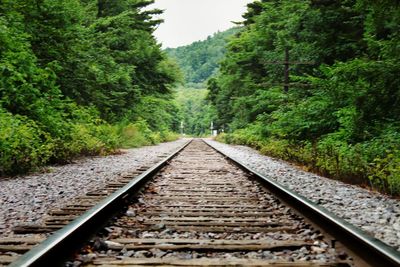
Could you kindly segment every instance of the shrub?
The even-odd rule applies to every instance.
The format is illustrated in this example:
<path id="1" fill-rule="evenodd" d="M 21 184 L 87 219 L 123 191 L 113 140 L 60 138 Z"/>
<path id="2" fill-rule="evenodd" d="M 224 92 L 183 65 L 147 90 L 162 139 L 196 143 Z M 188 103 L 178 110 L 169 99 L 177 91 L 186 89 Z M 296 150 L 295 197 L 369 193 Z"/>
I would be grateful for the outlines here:
<path id="1" fill-rule="evenodd" d="M 102 155 L 107 154 L 111 152 L 113 152 L 118 148 L 120 147 L 121 142 L 117 126 L 112 125 L 103 123 L 105 124 L 96 125 L 92 125 L 91 127 L 91 131 L 94 136 L 101 142 L 103 146 L 99 153 Z"/>
<path id="2" fill-rule="evenodd" d="M 49 135 L 41 130 L 35 122 L 22 116 L 14 116 L 11 114 L 0 110 L 0 175 L 7 175 L 23 173 L 37 168 L 47 162 L 51 155 L 55 144 Z"/>
<path id="3" fill-rule="evenodd" d="M 82 155 L 105 155 L 114 152 L 120 145 L 119 136 L 116 127 L 106 123 L 104 123 L 97 125 L 89 123 L 64 123 L 64 135 L 61 137 L 54 137 L 55 146 L 52 157 L 52 162 L 60 162 L 62 163 L 67 162 L 73 158 Z"/>
<path id="4" fill-rule="evenodd" d="M 222 133 L 218 134 L 215 138 L 216 141 L 224 143 L 229 143 L 227 140 L 227 136 L 229 136 L 225 133 Z"/>
<path id="5" fill-rule="evenodd" d="M 131 123 L 124 125 L 120 126 L 120 141 L 121 147 L 126 148 L 137 147 L 145 145 L 150 145 L 151 143 L 152 142 L 148 138 L 151 132 L 148 132 L 147 129 L 148 129 L 143 122 L 140 122 L 136 123 Z"/>
<path id="6" fill-rule="evenodd" d="M 89 110 L 79 108 L 73 103 L 68 112 L 62 115 L 56 113 L 53 117 L 48 114 L 40 114 L 41 120 L 44 124 L 39 124 L 32 120 L 20 115 L 13 115 L 0 108 L 0 175 L 9 175 L 20 174 L 35 170 L 48 163 L 65 163 L 80 155 L 105 155 L 113 152 L 120 147 L 127 148 L 144 146 L 178 139 L 178 135 L 168 131 L 154 132 L 150 130 L 148 124 L 143 120 L 132 123 L 126 121 L 115 125 L 109 124 L 101 120 Z"/>
<path id="7" fill-rule="evenodd" d="M 217 141 L 234 144 L 239 144 L 248 145 L 258 149 L 263 154 L 301 164 L 309 169 L 346 182 L 369 184 L 372 188 L 395 195 L 400 195 L 400 135 L 396 129 L 389 129 L 377 137 L 371 140 L 352 144 L 344 140 L 341 132 L 338 132 L 326 135 L 313 145 L 312 143 L 307 141 L 299 142 L 295 142 L 284 139 L 268 138 L 264 137 L 250 129 L 241 129 L 229 134 L 223 133 L 216 137 Z"/>
<path id="8" fill-rule="evenodd" d="M 383 191 L 387 191 L 391 194 L 400 194 L 400 150 L 396 150 L 394 151 L 390 151 L 385 157 L 381 158 L 376 158 L 369 169 L 370 174 L 368 178 L 370 179 L 371 183 L 374 187 L 379 189 Z"/>
<path id="9" fill-rule="evenodd" d="M 161 133 L 162 141 L 165 142 L 169 142 L 174 141 L 178 139 L 179 139 L 179 134 L 169 131 L 162 131 Z"/>
<path id="10" fill-rule="evenodd" d="M 157 144 L 161 142 L 177 140 L 180 136 L 178 134 L 168 131 L 154 131 L 150 130 L 149 126 L 146 121 L 140 120 L 134 123 L 130 123 L 125 121 L 120 123 L 116 126 L 119 130 L 117 132 L 119 136 L 119 146 L 124 148 L 128 148 L 144 146 L 148 145 Z"/>
<path id="11" fill-rule="evenodd" d="M 388 128 L 382 135 L 370 141 L 367 147 L 371 150 L 377 152 L 373 159 L 369 162 L 368 169 L 368 177 L 372 186 L 380 190 L 388 192 L 391 194 L 395 194 L 400 195 L 400 132 L 395 129 Z"/>

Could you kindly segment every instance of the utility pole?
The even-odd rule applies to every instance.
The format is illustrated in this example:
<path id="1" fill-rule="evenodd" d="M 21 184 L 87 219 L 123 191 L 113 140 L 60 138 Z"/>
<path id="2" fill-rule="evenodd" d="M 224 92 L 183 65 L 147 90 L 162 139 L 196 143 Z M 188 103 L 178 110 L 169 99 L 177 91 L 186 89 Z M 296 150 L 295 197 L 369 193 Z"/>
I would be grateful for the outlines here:
<path id="1" fill-rule="evenodd" d="M 284 74 L 283 89 L 286 94 L 289 90 L 289 87 L 293 85 L 302 86 L 308 86 L 305 84 L 291 84 L 290 81 L 290 66 L 293 65 L 314 65 L 317 63 L 313 62 L 306 62 L 294 61 L 290 61 L 290 57 L 289 48 L 285 46 L 285 50 L 284 61 L 273 61 L 269 62 L 269 61 L 264 62 L 264 64 L 269 65 L 284 65 Z"/>
<path id="2" fill-rule="evenodd" d="M 289 58 L 289 51 L 288 47 L 285 47 L 285 53 L 284 70 L 284 91 L 286 94 L 289 90 L 289 81 L 290 83 L 289 74 L 290 65 Z"/>
<path id="3" fill-rule="evenodd" d="M 184 135 L 184 122 L 182 119 L 180 127 L 181 133 L 181 135 Z"/>

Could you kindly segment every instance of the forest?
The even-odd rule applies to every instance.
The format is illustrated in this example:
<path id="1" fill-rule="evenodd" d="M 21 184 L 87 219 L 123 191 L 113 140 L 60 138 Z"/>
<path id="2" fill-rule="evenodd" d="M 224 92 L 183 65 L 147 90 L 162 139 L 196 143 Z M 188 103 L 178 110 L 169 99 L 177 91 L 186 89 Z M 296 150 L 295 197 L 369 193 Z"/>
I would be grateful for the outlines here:
<path id="1" fill-rule="evenodd" d="M 187 86 L 202 87 L 200 84 L 206 82 L 209 78 L 217 73 L 219 68 L 219 64 L 226 52 L 226 46 L 228 39 L 239 31 L 239 27 L 235 27 L 225 31 L 216 33 L 209 37 L 205 40 L 197 41 L 189 45 L 183 46 L 176 48 L 168 48 L 165 50 L 172 59 L 175 60 L 183 73 L 184 81 Z"/>
<path id="2" fill-rule="evenodd" d="M 179 126 L 179 108 L 172 99 L 174 85 L 182 79 L 177 65 L 171 61 L 153 36 L 154 29 L 161 21 L 152 17 L 162 11 L 145 9 L 154 1 L 142 0 L 68 0 L 1 0 L 0 6 L 0 176 L 22 173 L 37 169 L 45 164 L 67 162 L 79 155 L 94 155 L 111 153 L 120 147 L 130 147 L 156 143 L 177 138 Z"/>
<path id="3" fill-rule="evenodd" d="M 297 163 L 321 174 L 354 183 L 360 183 L 391 194 L 400 194 L 400 3 L 396 1 L 382 1 L 360 0 L 336 1 L 262 0 L 248 5 L 242 29 L 229 43 L 218 74 L 208 81 L 209 99 L 217 113 L 216 128 L 226 131 L 218 139 L 230 143 L 250 145 L 271 156 Z M 285 63 L 289 63 L 288 76 L 285 80 Z"/>
<path id="4" fill-rule="evenodd" d="M 206 40 L 196 42 L 191 45 L 163 51 L 152 34 L 162 21 L 156 17 L 163 11 L 148 8 L 154 0 L 2 0 L 0 6 L 0 177 L 33 171 L 47 164 L 68 162 L 80 155 L 104 155 L 115 152 L 119 148 L 153 144 L 178 138 L 183 126 L 185 134 L 208 135 L 211 121 L 220 133 L 217 139 L 228 143 L 249 145 L 270 156 L 290 161 L 312 171 L 348 182 L 362 184 L 392 195 L 400 194 L 400 2 L 393 0 L 378 1 L 366 0 L 261 0 L 249 4 L 242 23 L 225 32 L 218 32 Z"/>
<path id="5" fill-rule="evenodd" d="M 211 104 L 206 98 L 208 93 L 206 83 L 209 78 L 217 74 L 219 69 L 219 63 L 223 58 L 226 52 L 226 46 L 229 40 L 239 31 L 239 27 L 235 27 L 225 31 L 216 33 L 204 40 L 197 41 L 189 45 L 173 48 L 167 48 L 165 51 L 169 56 L 179 67 L 182 73 L 182 84 L 177 87 L 175 97 L 180 110 L 182 126 L 182 133 L 197 136 L 207 136 L 211 131 L 210 126 L 212 121 L 216 118 L 215 108 Z"/>

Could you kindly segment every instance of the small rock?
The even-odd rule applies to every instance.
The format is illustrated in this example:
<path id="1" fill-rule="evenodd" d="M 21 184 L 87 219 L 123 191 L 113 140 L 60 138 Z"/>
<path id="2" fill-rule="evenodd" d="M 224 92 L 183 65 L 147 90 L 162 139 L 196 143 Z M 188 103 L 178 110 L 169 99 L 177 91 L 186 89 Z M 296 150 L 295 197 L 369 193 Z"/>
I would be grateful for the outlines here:
<path id="1" fill-rule="evenodd" d="M 140 230 L 139 229 L 136 229 L 132 230 L 128 230 L 128 234 L 133 237 L 138 237 L 140 233 Z"/>
<path id="2" fill-rule="evenodd" d="M 131 250 L 127 251 L 122 255 L 125 257 L 132 257 L 135 253 L 135 251 Z"/>
<path id="3" fill-rule="evenodd" d="M 110 241 L 106 240 L 108 241 L 105 241 L 106 244 L 109 249 L 123 249 L 124 246 L 121 244 L 116 242 Z"/>
<path id="4" fill-rule="evenodd" d="M 299 251 L 303 253 L 305 253 L 309 250 L 307 248 L 303 246 L 304 247 L 301 247 Z"/>
<path id="5" fill-rule="evenodd" d="M 262 235 L 262 233 L 257 233 L 253 235 L 252 238 L 253 239 L 259 239 Z"/>
<path id="6" fill-rule="evenodd" d="M 262 257 L 265 259 L 272 259 L 273 256 L 271 252 L 269 251 L 263 251 L 262 253 Z"/>
<path id="7" fill-rule="evenodd" d="M 126 216 L 131 217 L 135 217 L 136 215 L 136 211 L 132 209 L 128 209 L 126 213 Z"/>
<path id="8" fill-rule="evenodd" d="M 305 256 L 301 258 L 300 257 L 299 261 L 307 261 L 311 260 L 311 257 L 309 256 Z"/>
<path id="9" fill-rule="evenodd" d="M 155 236 L 155 234 L 147 232 L 146 232 L 142 234 L 142 238 L 154 238 Z"/>
<path id="10" fill-rule="evenodd" d="M 92 262 L 96 257 L 97 259 L 97 255 L 94 253 L 88 253 L 90 254 L 82 255 L 81 260 L 82 258 L 82 263 L 87 263 Z"/>
<path id="11" fill-rule="evenodd" d="M 393 228 L 398 231 L 400 231 L 400 223 L 396 222 L 398 223 L 393 224 Z"/>
<path id="12" fill-rule="evenodd" d="M 340 251 L 338 255 L 338 257 L 340 260 L 344 260 L 348 258 L 348 256 L 345 252 L 341 251 Z"/>
<path id="13" fill-rule="evenodd" d="M 154 256 L 158 258 L 160 258 L 167 254 L 168 253 L 164 251 L 156 248 L 153 248 L 149 250 L 153 255 Z"/>
<path id="14" fill-rule="evenodd" d="M 160 235 L 165 235 L 172 234 L 174 231 L 171 229 L 167 228 L 161 232 Z"/>
<path id="15" fill-rule="evenodd" d="M 93 248 L 96 250 L 103 251 L 101 250 L 106 250 L 108 249 L 108 245 L 107 244 L 104 240 L 100 238 L 96 238 L 95 241 L 94 239 Z"/>
<path id="16" fill-rule="evenodd" d="M 159 224 L 154 225 L 154 229 L 159 230 L 164 229 L 165 228 L 165 224 L 161 223 Z"/>
<path id="17" fill-rule="evenodd" d="M 318 254 L 324 253 L 326 250 L 326 249 L 314 246 L 311 246 L 311 251 Z"/>
<path id="18" fill-rule="evenodd" d="M 134 257 L 137 258 L 146 258 L 151 256 L 151 252 L 143 250 L 141 251 L 139 251 L 135 252 Z"/>
<path id="19" fill-rule="evenodd" d="M 251 252 L 246 254 L 247 258 L 251 259 L 255 259 L 259 258 L 259 254 L 256 252 Z"/>
<path id="20" fill-rule="evenodd" d="M 329 248 L 329 245 L 327 243 L 321 242 L 320 247 L 325 249 Z"/>

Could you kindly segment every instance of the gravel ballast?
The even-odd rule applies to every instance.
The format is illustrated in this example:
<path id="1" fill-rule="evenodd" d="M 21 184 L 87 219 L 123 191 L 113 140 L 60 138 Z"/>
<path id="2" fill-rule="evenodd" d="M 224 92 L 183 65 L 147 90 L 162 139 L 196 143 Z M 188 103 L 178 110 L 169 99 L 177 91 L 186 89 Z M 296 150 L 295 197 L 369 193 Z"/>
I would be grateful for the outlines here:
<path id="1" fill-rule="evenodd" d="M 142 166 L 151 166 L 184 144 L 188 140 L 182 139 L 177 141 L 165 143 L 159 145 L 125 150 L 123 154 L 104 157 L 89 157 L 76 160 L 73 164 L 50 167 L 50 173 L 39 173 L 6 179 L 0 179 L 0 238 L 11 234 L 12 227 L 22 223 L 39 223 L 48 210 L 66 206 L 72 199 L 104 186 L 115 179 L 131 172 Z M 265 175 L 273 178 L 290 189 L 297 192 L 369 233 L 379 239 L 400 250 L 400 201 L 385 196 L 362 188 L 326 178 L 304 171 L 286 162 L 261 155 L 256 150 L 243 146 L 233 146 L 213 141 L 207 140 L 227 154 Z"/>
<path id="2" fill-rule="evenodd" d="M 151 166 L 158 162 L 183 145 L 187 140 L 181 139 L 176 141 L 164 143 L 158 145 L 124 150 L 122 154 L 103 157 L 87 157 L 75 160 L 73 164 L 49 167 L 50 173 L 39 173 L 17 177 L 0 179 L 0 237 L 10 235 L 13 227 L 22 223 L 40 223 L 43 216 L 49 210 L 64 206 L 73 199 L 96 189 L 102 188 L 118 177 L 126 175 L 142 166 Z"/>
<path id="3" fill-rule="evenodd" d="M 283 161 L 259 154 L 256 150 L 243 146 L 234 146 L 221 143 L 214 141 L 206 140 L 211 144 L 233 158 L 238 160 L 264 175 L 274 179 L 288 188 L 298 193 L 320 205 L 351 223 L 361 228 L 368 233 L 399 250 L 400 250 L 400 201 L 398 200 L 389 198 L 384 195 L 361 188 L 358 186 L 346 184 L 335 180 L 330 179 L 308 172 L 303 171 L 298 167 Z"/>

